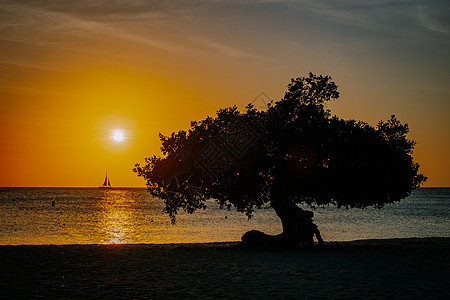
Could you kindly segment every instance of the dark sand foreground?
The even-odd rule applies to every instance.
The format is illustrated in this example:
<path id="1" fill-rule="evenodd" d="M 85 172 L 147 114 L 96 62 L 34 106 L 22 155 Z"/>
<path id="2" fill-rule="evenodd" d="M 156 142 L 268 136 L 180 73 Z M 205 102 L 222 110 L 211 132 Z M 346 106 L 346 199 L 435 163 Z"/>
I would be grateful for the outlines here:
<path id="1" fill-rule="evenodd" d="M 291 299 L 361 298 L 376 299 L 450 299 L 450 266 L 449 262 L 450 238 L 414 239 L 370 240 L 349 242 L 327 243 L 325 248 L 312 251 L 261 252 L 226 249 L 227 243 L 211 244 L 141 245 L 78 245 L 56 246 L 0 246 L 0 297 L 5 299 L 22 298 L 69 298 L 73 299 L 96 298 L 147 298 L 156 299 L 167 298 L 180 299 L 193 298 L 258 299 L 262 298 Z"/>

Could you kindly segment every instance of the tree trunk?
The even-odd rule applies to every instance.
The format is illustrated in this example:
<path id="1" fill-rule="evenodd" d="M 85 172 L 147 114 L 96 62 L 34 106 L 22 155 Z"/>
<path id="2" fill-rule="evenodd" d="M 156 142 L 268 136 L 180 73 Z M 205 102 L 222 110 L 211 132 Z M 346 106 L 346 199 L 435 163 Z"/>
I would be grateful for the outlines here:
<path id="1" fill-rule="evenodd" d="M 254 230 L 248 232 L 243 235 L 241 245 L 247 249 L 265 249 L 269 250 L 274 249 L 294 249 L 301 246 L 312 247 L 313 245 L 313 237 L 315 234 L 320 246 L 324 244 L 317 226 L 312 222 L 313 212 L 299 208 L 294 202 L 290 200 L 281 192 L 272 191 L 271 196 L 271 205 L 280 219 L 281 219 L 283 232 L 281 234 L 273 236 Z"/>

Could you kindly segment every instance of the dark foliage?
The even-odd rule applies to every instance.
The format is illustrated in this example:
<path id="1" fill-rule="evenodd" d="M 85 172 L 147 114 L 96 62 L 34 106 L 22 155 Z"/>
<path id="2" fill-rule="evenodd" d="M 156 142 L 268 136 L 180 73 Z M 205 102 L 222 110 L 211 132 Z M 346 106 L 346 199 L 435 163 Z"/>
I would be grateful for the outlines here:
<path id="1" fill-rule="evenodd" d="M 214 198 L 224 207 L 233 206 L 250 217 L 254 209 L 268 204 L 274 206 L 274 201 L 281 203 L 301 203 L 313 206 L 333 204 L 339 207 L 358 208 L 373 206 L 378 208 L 406 197 L 426 180 L 412 156 L 415 142 L 407 139 L 408 125 L 400 123 L 393 115 L 388 121 L 380 121 L 375 127 L 361 121 L 344 120 L 332 115 L 325 106 L 326 102 L 340 98 L 336 84 L 327 76 L 318 76 L 310 73 L 307 77 L 292 79 L 284 96 L 280 101 L 269 103 L 266 110 L 258 111 L 250 104 L 242 114 L 235 106 L 219 110 L 216 117 L 192 122 L 189 130 L 176 132 L 168 136 L 160 134 L 162 157 L 147 158 L 144 165 L 136 164 L 134 171 L 146 180 L 149 193 L 164 200 L 166 204 L 165 210 L 174 221 L 179 207 L 191 213 L 199 208 L 205 208 L 205 199 Z"/>

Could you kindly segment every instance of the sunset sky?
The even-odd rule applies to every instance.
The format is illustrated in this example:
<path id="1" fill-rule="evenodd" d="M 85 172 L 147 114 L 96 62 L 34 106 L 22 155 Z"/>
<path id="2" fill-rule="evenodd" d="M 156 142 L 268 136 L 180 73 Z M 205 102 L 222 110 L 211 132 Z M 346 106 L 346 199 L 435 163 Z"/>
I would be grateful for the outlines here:
<path id="1" fill-rule="evenodd" d="M 144 181 L 131 172 L 134 163 L 143 162 L 144 157 L 159 153 L 158 133 L 168 134 L 173 130 L 187 129 L 190 121 L 214 114 L 217 109 L 235 104 L 242 109 L 262 91 L 277 101 L 281 98 L 291 78 L 306 75 L 310 72 L 331 76 L 339 87 L 341 98 L 329 106 L 339 117 L 359 119 L 372 124 L 393 114 L 410 125 L 410 138 L 417 140 L 415 156 L 428 180 L 425 186 L 450 186 L 450 5 L 450 1 L 319 0 L 315 1 L 241 1 L 225 0 L 207 1 L 81 0 L 75 1 L 53 0 L 0 0 L 0 186 L 97 186 L 101 184 L 107 170 L 113 186 L 144 186 Z M 113 139 L 116 130 L 122 130 L 123 140 L 118 142 Z"/>

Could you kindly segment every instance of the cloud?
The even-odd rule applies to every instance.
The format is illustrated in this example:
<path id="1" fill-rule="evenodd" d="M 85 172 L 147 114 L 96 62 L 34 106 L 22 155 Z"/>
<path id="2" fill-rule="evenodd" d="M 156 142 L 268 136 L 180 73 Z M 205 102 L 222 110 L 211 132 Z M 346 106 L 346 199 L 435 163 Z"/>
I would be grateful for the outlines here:
<path id="1" fill-rule="evenodd" d="M 73 95 L 70 93 L 65 93 L 52 91 L 47 89 L 43 89 L 27 87 L 22 86 L 4 85 L 0 85 L 0 90 L 9 90 L 14 92 L 15 93 L 33 95 L 49 95 L 64 96 L 68 96 Z M 1 99 L 4 100 L 6 99 Z"/>
<path id="2" fill-rule="evenodd" d="M 218 0 L 214 1 L 200 0 L 193 1 L 95 0 L 62 1 L 40 0 L 30 1 L 20 0 L 0 1 L 0 35 L 3 39 L 62 49 L 66 48 L 83 52 L 102 52 L 109 55 L 121 56 L 114 47 L 104 48 L 92 47 L 94 43 L 123 46 L 130 48 L 134 46 L 146 47 L 150 50 L 158 50 L 179 56 L 209 54 L 240 59 L 256 59 L 273 60 L 270 50 L 276 48 L 276 44 L 300 48 L 294 39 L 308 41 L 308 48 L 313 48 L 315 41 L 325 44 L 343 45 L 347 47 L 358 46 L 362 47 L 381 46 L 386 43 L 397 43 L 418 38 L 427 38 L 429 33 L 449 34 L 448 22 L 443 15 L 449 9 L 445 1 L 434 0 L 417 10 L 419 0 L 402 1 L 386 0 L 343 0 L 338 2 L 333 0 L 300 1 L 274 0 Z M 132 59 L 145 59 L 144 55 Z"/>
<path id="3" fill-rule="evenodd" d="M 16 4 L 1 4 L 0 7 L 3 16 L 6 16 L 0 24 L 0 31 L 4 39 L 19 41 L 32 44 L 49 46 L 63 43 L 67 46 L 67 41 L 75 42 L 78 39 L 89 38 L 107 36 L 138 43 L 155 48 L 171 51 L 182 51 L 183 49 L 170 43 L 144 36 L 138 35 L 107 23 L 86 19 L 66 13 L 60 12 L 38 7 Z"/>
<path id="4" fill-rule="evenodd" d="M 63 72 L 70 73 L 72 72 L 62 70 L 61 68 L 57 68 L 35 62 L 29 63 L 31 62 L 25 63 L 21 61 L 7 60 L 1 60 L 0 58 L 0 65 L 3 65 L 9 67 L 18 68 L 33 69 L 46 71 L 53 72 Z"/>
<path id="5" fill-rule="evenodd" d="M 73 50 L 91 52 L 93 50 L 86 41 L 96 40 L 100 41 L 114 38 L 152 48 L 175 53 L 194 53 L 200 48 L 212 50 L 224 55 L 236 58 L 256 58 L 253 54 L 239 48 L 220 41 L 220 37 L 214 41 L 210 37 L 202 36 L 201 32 L 190 32 L 182 25 L 196 19 L 196 15 L 209 13 L 207 8 L 215 7 L 220 1 L 213 3 L 206 1 L 200 1 L 187 3 L 132 0 L 124 1 L 110 1 L 106 0 L 90 1 L 83 0 L 71 2 L 35 1 L 32 5 L 19 1 L 7 3 L 0 3 L 0 15 L 2 19 L 0 23 L 0 32 L 2 39 L 55 48 L 68 48 Z"/>
<path id="6" fill-rule="evenodd" d="M 448 15 L 445 16 L 445 19 L 441 20 L 440 20 L 438 14 L 437 16 L 436 11 L 434 11 L 435 15 L 433 19 L 432 14 L 434 12 L 431 12 L 422 6 L 419 6 L 417 10 L 418 10 L 418 19 L 420 23 L 421 24 L 427 29 L 430 31 L 447 35 L 450 35 L 450 27 L 448 23 Z M 450 12 L 450 8 L 443 10 L 448 13 L 449 10 Z"/>
<path id="7" fill-rule="evenodd" d="M 369 0 L 365 1 L 349 0 L 338 1 L 330 0 L 323 0 L 321 1 L 309 1 L 302 4 L 304 9 L 308 10 L 316 14 L 321 21 L 334 23 L 337 27 L 352 28 L 357 29 L 361 32 L 365 31 L 368 37 L 372 33 L 378 36 L 377 39 L 382 39 L 387 40 L 388 36 L 393 37 L 392 41 L 396 41 L 403 36 L 410 39 L 419 39 L 426 40 L 436 37 L 430 34 L 442 34 L 446 35 L 450 34 L 450 24 L 448 16 L 450 9 L 450 2 L 447 0 L 432 0 L 428 1 L 412 0 L 405 1 L 391 0 Z"/>
<path id="8" fill-rule="evenodd" d="M 200 48 L 207 48 L 212 49 L 230 57 L 242 59 L 250 58 L 251 59 L 258 59 L 262 60 L 266 59 L 262 57 L 249 52 L 247 52 L 238 48 L 230 46 L 214 41 L 210 39 L 197 37 L 191 37 L 190 40 L 195 42 Z"/>

